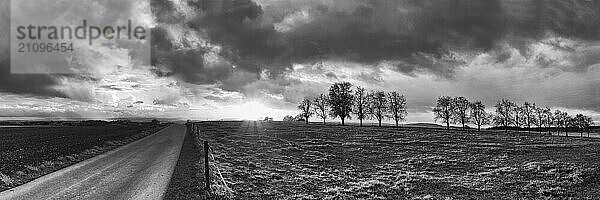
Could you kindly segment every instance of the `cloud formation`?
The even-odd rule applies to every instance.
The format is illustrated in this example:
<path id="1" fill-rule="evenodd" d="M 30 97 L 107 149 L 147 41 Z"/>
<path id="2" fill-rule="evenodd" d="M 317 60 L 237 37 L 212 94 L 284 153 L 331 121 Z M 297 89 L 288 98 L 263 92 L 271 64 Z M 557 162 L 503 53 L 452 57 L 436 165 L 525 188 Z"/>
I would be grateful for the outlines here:
<path id="1" fill-rule="evenodd" d="M 438 95 L 464 95 L 474 99 L 482 99 L 489 107 L 499 98 L 507 97 L 519 101 L 535 101 L 540 104 L 568 109 L 600 112 L 599 92 L 600 62 L 600 1 L 583 0 L 300 0 L 151 0 L 152 14 L 145 18 L 152 23 L 152 66 L 126 67 L 116 70 L 102 70 L 89 76 L 9 75 L 5 51 L 0 52 L 0 91 L 16 94 L 29 94 L 111 105 L 124 110 L 142 109 L 149 107 L 208 110 L 256 101 L 277 109 L 288 111 L 303 97 L 323 92 L 335 81 L 348 81 L 372 89 L 399 90 L 408 96 L 410 112 L 426 114 Z M 129 58 L 114 56 L 125 61 Z M 123 77 L 127 72 L 133 75 Z"/>
<path id="2" fill-rule="evenodd" d="M 522 53 L 526 54 L 526 45 L 550 34 L 587 40 L 600 38 L 599 25 L 600 3 L 586 0 L 558 1 L 528 0 L 524 1 L 499 0 L 483 1 L 471 0 L 449 1 L 382 0 L 370 1 L 361 0 L 295 1 L 263 1 L 264 7 L 251 0 L 223 1 L 200 0 L 197 12 L 203 13 L 187 21 L 189 27 L 207 34 L 209 41 L 224 46 L 220 54 L 241 67 L 251 72 L 256 72 L 259 67 L 266 66 L 275 75 L 288 70 L 291 64 L 332 58 L 343 59 L 369 64 L 387 60 L 399 61 L 396 65 L 398 71 L 410 74 L 415 71 L 427 71 L 445 77 L 451 77 L 455 67 L 465 62 L 453 56 L 453 51 L 479 52 L 492 50 L 507 42 L 518 47 L 522 46 Z"/>
<path id="3" fill-rule="evenodd" d="M 66 96 L 59 91 L 52 88 L 52 86 L 58 84 L 58 80 L 52 77 L 45 75 L 12 75 L 10 72 L 10 29 L 4 28 L 0 30 L 0 92 L 8 92 L 20 94 L 51 96 L 59 96 L 63 97 Z M 10 27 L 10 1 L 0 1 L 0 27 Z"/>

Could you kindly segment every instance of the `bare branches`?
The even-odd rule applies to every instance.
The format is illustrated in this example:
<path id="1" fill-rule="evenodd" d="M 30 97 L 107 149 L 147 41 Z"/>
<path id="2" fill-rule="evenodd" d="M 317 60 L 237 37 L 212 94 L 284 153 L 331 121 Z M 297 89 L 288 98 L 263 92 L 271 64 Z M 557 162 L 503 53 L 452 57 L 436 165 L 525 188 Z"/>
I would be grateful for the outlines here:
<path id="1" fill-rule="evenodd" d="M 329 98 L 328 96 L 324 94 L 320 94 L 320 95 L 316 97 L 313 101 L 313 111 L 317 116 L 323 120 L 323 124 L 325 125 L 328 114 Z"/>
<path id="2" fill-rule="evenodd" d="M 388 104 L 386 96 L 384 91 L 371 91 L 371 92 L 368 96 L 369 101 L 368 112 L 371 119 L 374 119 L 378 121 L 378 125 L 381 126 L 382 124 L 382 120 L 385 118 L 387 110 Z"/>
<path id="3" fill-rule="evenodd" d="M 301 110 L 300 116 L 301 115 L 305 120 L 306 124 L 310 123 L 309 122 L 309 118 L 314 114 L 312 109 L 311 108 L 312 102 L 310 98 L 306 97 L 305 97 L 301 103 L 296 107 Z"/>
<path id="4" fill-rule="evenodd" d="M 399 121 L 403 121 L 405 118 L 407 114 L 406 107 L 406 99 L 404 95 L 400 95 L 398 92 L 394 91 L 387 94 L 388 102 L 389 103 L 388 110 L 389 115 L 388 117 L 394 120 L 397 127 L 399 126 Z"/>
<path id="5" fill-rule="evenodd" d="M 494 119 L 494 123 L 497 125 L 504 126 L 505 128 L 505 132 L 507 132 L 508 127 L 511 123 L 511 119 L 513 115 L 512 112 L 514 105 L 510 100 L 506 99 L 502 99 L 496 103 L 495 108 L 496 115 Z"/>
<path id="6" fill-rule="evenodd" d="M 357 118 L 360 122 L 360 126 L 364 125 L 363 124 L 363 120 L 368 118 L 368 112 L 367 114 L 369 104 L 369 100 L 368 95 L 366 92 L 365 88 L 359 87 L 357 87 L 354 96 L 354 107 L 353 111 Z"/>
<path id="7" fill-rule="evenodd" d="M 373 119 L 377 120 L 379 122 L 379 126 L 381 126 L 381 121 L 385 118 L 387 109 L 387 99 L 385 96 L 385 92 L 383 91 L 372 91 L 369 95 L 369 106 L 368 108 L 369 112 L 369 116 Z"/>
<path id="8" fill-rule="evenodd" d="M 382 126 L 382 121 L 387 118 L 392 119 L 396 122 L 396 126 L 399 126 L 399 122 L 404 120 L 407 114 L 406 107 L 406 97 L 395 91 L 388 93 L 381 91 L 366 92 L 365 88 L 357 86 L 355 91 L 352 90 L 352 84 L 347 82 L 340 82 L 330 86 L 328 94 L 321 94 L 314 98 L 304 98 L 297 107 L 302 111 L 300 115 L 308 124 L 308 120 L 313 114 L 323 120 L 323 124 L 326 124 L 326 120 L 328 116 L 335 118 L 339 117 L 345 126 L 345 119 L 350 119 L 353 113 L 360 122 L 361 127 L 364 119 L 375 119 L 379 122 L 379 126 Z M 290 121 L 291 117 L 286 119 Z"/>
<path id="9" fill-rule="evenodd" d="M 531 128 L 532 121 L 535 120 L 534 114 L 535 110 L 535 104 L 532 104 L 528 102 L 525 102 L 521 108 L 521 111 L 523 115 L 523 119 L 526 126 L 527 126 L 528 132 L 530 132 Z"/>
<path id="10" fill-rule="evenodd" d="M 478 126 L 478 131 L 482 130 L 481 129 L 481 126 L 490 124 L 491 120 L 490 114 L 488 114 L 485 110 L 485 106 L 481 101 L 477 101 L 470 104 L 470 109 L 471 111 L 470 116 L 471 122 Z"/>
<path id="11" fill-rule="evenodd" d="M 468 111 L 470 106 L 470 102 L 464 97 L 456 97 L 451 101 L 452 105 L 452 109 L 453 108 L 451 113 L 452 117 L 451 117 L 454 123 L 458 123 L 462 124 L 462 129 L 464 130 L 466 123 L 470 122 L 470 117 Z"/>
<path id="12" fill-rule="evenodd" d="M 453 109 L 452 98 L 448 96 L 443 96 L 438 98 L 436 107 L 433 109 L 434 115 L 434 120 L 436 121 L 441 119 L 444 124 L 445 122 L 448 130 L 449 128 L 450 120 L 451 118 Z"/>
<path id="13" fill-rule="evenodd" d="M 330 87 L 329 92 L 329 102 L 331 110 L 330 115 L 334 118 L 338 117 L 342 120 L 342 125 L 344 125 L 345 119 L 351 117 L 352 109 L 354 98 L 352 94 L 352 84 L 348 82 L 342 82 L 340 83 L 336 83 Z"/>

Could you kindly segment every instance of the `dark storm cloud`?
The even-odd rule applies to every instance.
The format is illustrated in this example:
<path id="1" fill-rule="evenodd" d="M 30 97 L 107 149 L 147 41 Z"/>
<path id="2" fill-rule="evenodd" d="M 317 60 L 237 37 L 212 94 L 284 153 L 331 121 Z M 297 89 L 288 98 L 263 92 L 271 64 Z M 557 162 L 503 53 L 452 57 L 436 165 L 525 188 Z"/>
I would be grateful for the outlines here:
<path id="1" fill-rule="evenodd" d="M 10 74 L 10 63 L 8 58 L 3 55 L 0 58 L 0 92 L 6 92 L 18 94 L 25 94 L 45 96 L 54 97 L 66 97 L 66 95 L 52 88 L 54 86 L 58 84 L 56 79 L 48 75 L 26 75 Z"/>
<path id="2" fill-rule="evenodd" d="M 213 64 L 210 66 L 205 66 L 203 55 L 207 52 L 201 48 L 196 48 L 176 49 L 173 45 L 172 40 L 165 29 L 158 27 L 152 30 L 152 64 L 157 67 L 154 71 L 158 76 L 175 76 L 187 82 L 197 84 L 211 84 L 226 79 L 231 71 L 231 66 L 226 64 Z"/>
<path id="3" fill-rule="evenodd" d="M 209 35 L 211 41 L 220 44 L 227 46 L 220 54 L 229 59 L 241 67 L 240 69 L 250 72 L 258 72 L 264 64 L 270 64 L 279 58 L 281 53 L 288 51 L 289 46 L 285 44 L 286 40 L 277 35 L 271 24 L 267 24 L 265 28 L 262 26 L 259 18 L 263 13 L 261 7 L 249 0 L 239 0 L 233 5 L 229 5 L 217 6 L 221 9 L 211 7 L 212 4 L 218 4 L 218 1 L 207 1 L 201 9 L 205 10 L 205 15 L 198 16 L 189 23 L 192 28 L 200 30 L 205 30 Z M 280 71 L 275 69 L 271 70 Z"/>
<path id="4" fill-rule="evenodd" d="M 259 65 L 264 63 L 281 69 L 293 62 L 300 62 L 328 57 L 342 58 L 365 63 L 373 63 L 383 60 L 401 59 L 407 63 L 398 66 L 399 71 L 410 73 L 418 67 L 423 67 L 432 72 L 445 76 L 453 71 L 443 67 L 452 67 L 451 63 L 447 66 L 430 65 L 421 55 L 426 54 L 438 60 L 446 54 L 446 47 L 455 46 L 485 50 L 492 48 L 497 40 L 501 39 L 506 30 L 501 3 L 497 1 L 337 1 L 332 5 L 314 4 L 308 11 L 311 18 L 310 22 L 301 25 L 288 32 L 282 33 L 275 30 L 274 26 L 275 20 L 287 17 L 282 15 L 276 16 L 265 14 L 262 8 L 250 1 L 238 1 L 237 7 L 223 12 L 215 12 L 193 21 L 192 26 L 199 29 L 206 29 L 212 41 L 230 48 L 223 54 L 241 65 Z M 285 5 L 264 8 L 268 11 L 282 9 Z M 406 13 L 398 9 L 408 9 Z M 281 70 L 271 69 L 276 72 Z"/>
<path id="5" fill-rule="evenodd" d="M 520 3 L 525 7 L 534 12 L 526 12 L 515 15 L 530 20 L 517 20 L 524 21 L 518 28 L 521 30 L 529 30 L 534 33 L 549 30 L 559 34 L 563 36 L 579 38 L 589 40 L 595 40 L 600 39 L 600 2 L 591 0 L 572 0 L 568 1 L 550 0 L 528 0 Z"/>
<path id="6" fill-rule="evenodd" d="M 151 0 L 151 10 L 153 14 L 156 17 L 156 21 L 160 23 L 177 23 L 182 21 L 185 17 L 180 13 L 176 12 L 176 9 L 175 9 L 172 1 L 158 0 Z"/>
<path id="7" fill-rule="evenodd" d="M 339 58 L 369 64 L 384 60 L 399 60 L 404 61 L 397 66 L 398 71 L 411 75 L 416 71 L 428 71 L 443 77 L 451 77 L 455 66 L 462 63 L 458 60 L 448 60 L 440 65 L 433 64 L 432 60 L 441 60 L 452 50 L 457 49 L 475 52 L 492 50 L 500 42 L 507 41 L 515 45 L 523 46 L 542 37 L 548 31 L 564 36 L 586 39 L 599 39 L 600 2 L 596 1 L 577 0 L 565 1 L 522 0 L 483 0 L 382 0 L 368 1 L 364 0 L 304 1 L 304 4 L 291 1 L 280 1 L 270 4 L 264 8 L 249 0 L 220 1 L 203 0 L 194 4 L 200 9 L 204 9 L 204 13 L 188 23 L 192 27 L 207 33 L 212 42 L 224 45 L 225 49 L 221 53 L 245 70 L 253 72 L 259 70 L 259 66 L 269 66 L 273 74 L 289 69 L 289 63 L 330 58 Z M 288 16 L 305 8 L 310 19 L 305 23 L 299 23 L 286 32 L 278 31 L 274 28 Z"/>
<path id="8" fill-rule="evenodd" d="M 186 18 L 185 13 L 178 12 L 172 1 L 152 0 L 151 3 L 153 12 L 159 25 L 152 30 L 152 65 L 156 67 L 153 71 L 156 75 L 165 77 L 168 76 L 173 76 L 190 83 L 197 84 L 210 84 L 221 83 L 225 81 L 235 72 L 231 63 L 227 62 L 223 62 L 206 64 L 204 56 L 209 50 L 202 46 L 195 44 L 199 41 L 191 41 L 186 38 L 176 38 L 171 31 L 181 31 L 182 34 L 197 34 L 190 31 L 202 31 L 198 29 L 193 29 L 187 30 L 189 24 L 186 24 Z M 196 12 L 201 12 L 201 2 L 189 1 L 187 5 Z M 257 72 L 257 70 L 244 70 L 247 71 Z M 174 41 L 181 42 L 175 45 Z M 181 26 L 174 29 L 173 26 Z M 258 76 L 254 73 L 253 77 Z"/>
<path id="9" fill-rule="evenodd" d="M 10 1 L 0 1 L 0 27 L 6 27 L 1 29 L 0 30 L 0 92 L 6 92 L 18 94 L 23 94 L 56 97 L 64 97 L 66 95 L 52 88 L 52 86 L 59 84 L 55 78 L 48 75 L 38 74 L 33 75 L 15 74 L 10 73 L 10 45 L 9 41 L 10 33 L 10 24 Z"/>

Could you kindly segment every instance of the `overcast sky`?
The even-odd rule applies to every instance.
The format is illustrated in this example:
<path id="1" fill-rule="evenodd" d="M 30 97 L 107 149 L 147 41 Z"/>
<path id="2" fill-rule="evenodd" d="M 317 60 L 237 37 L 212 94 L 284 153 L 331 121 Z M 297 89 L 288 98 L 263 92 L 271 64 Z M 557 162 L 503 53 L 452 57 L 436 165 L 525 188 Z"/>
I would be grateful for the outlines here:
<path id="1" fill-rule="evenodd" d="M 152 66 L 138 66 L 128 55 L 103 55 L 105 62 L 90 64 L 88 75 L 11 75 L 8 44 L 9 30 L 1 29 L 0 40 L 0 119 L 136 118 L 209 119 L 253 119 L 270 116 L 280 119 L 286 115 L 297 114 L 295 107 L 301 98 L 325 92 L 333 82 L 346 81 L 371 89 L 398 91 L 406 95 L 408 102 L 408 122 L 432 122 L 431 108 L 437 97 L 443 95 L 464 96 L 472 100 L 482 100 L 490 109 L 499 98 L 508 98 L 519 103 L 529 101 L 541 106 L 563 109 L 573 114 L 581 113 L 589 115 L 600 121 L 600 9 L 600 1 L 582 0 L 264 0 L 209 1 L 180 0 L 151 0 L 152 13 L 142 13 L 133 6 L 111 6 L 131 10 L 121 13 L 152 25 Z M 0 27 L 7 27 L 9 22 L 8 1 L 0 1 Z M 125 1 L 132 5 L 144 1 Z M 87 13 L 70 13 L 77 17 Z"/>

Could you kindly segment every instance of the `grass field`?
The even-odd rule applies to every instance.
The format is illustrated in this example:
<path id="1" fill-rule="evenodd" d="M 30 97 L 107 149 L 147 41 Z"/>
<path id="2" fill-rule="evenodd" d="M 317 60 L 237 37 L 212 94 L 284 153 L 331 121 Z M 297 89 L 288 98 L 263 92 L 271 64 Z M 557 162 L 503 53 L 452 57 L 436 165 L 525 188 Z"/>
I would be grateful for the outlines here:
<path id="1" fill-rule="evenodd" d="M 234 198 L 245 199 L 467 199 L 559 199 L 565 198 L 594 199 L 600 196 L 600 154 L 600 140 L 543 136 L 539 134 L 491 132 L 468 132 L 418 128 L 370 127 L 348 127 L 279 122 L 247 122 L 200 122 L 200 140 L 208 140 L 213 147 L 216 163 L 227 184 L 234 192 Z"/>
<path id="2" fill-rule="evenodd" d="M 147 123 L 132 123 L 128 125 L 79 126 L 32 127 L 6 127 L 0 128 L 0 191 L 17 186 L 41 176 L 94 156 L 123 145 L 155 132 L 164 127 L 164 125 L 158 125 Z"/>

